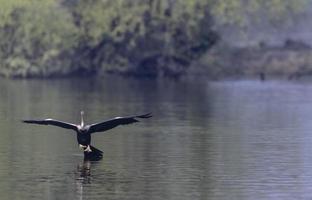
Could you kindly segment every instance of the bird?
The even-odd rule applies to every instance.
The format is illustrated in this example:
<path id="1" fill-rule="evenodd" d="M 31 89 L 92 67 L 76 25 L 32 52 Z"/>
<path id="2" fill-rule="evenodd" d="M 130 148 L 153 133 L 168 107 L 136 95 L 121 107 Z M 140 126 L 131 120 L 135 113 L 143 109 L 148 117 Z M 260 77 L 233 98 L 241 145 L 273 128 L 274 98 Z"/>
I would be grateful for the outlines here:
<path id="1" fill-rule="evenodd" d="M 75 124 L 62 121 L 49 118 L 41 120 L 22 120 L 22 122 L 30 124 L 45 125 L 50 125 L 60 127 L 66 129 L 70 129 L 76 131 L 77 141 L 80 148 L 84 150 L 84 156 L 85 160 L 98 160 L 102 159 L 103 152 L 96 148 L 91 145 L 91 134 L 99 132 L 103 132 L 111 129 L 116 127 L 120 125 L 125 125 L 135 123 L 140 121 L 138 119 L 148 118 L 152 117 L 151 113 L 141 115 L 137 115 L 125 117 L 117 117 L 104 121 L 98 123 L 90 124 L 85 124 L 84 119 L 84 111 L 81 111 L 80 114 L 81 119 L 80 124 Z"/>

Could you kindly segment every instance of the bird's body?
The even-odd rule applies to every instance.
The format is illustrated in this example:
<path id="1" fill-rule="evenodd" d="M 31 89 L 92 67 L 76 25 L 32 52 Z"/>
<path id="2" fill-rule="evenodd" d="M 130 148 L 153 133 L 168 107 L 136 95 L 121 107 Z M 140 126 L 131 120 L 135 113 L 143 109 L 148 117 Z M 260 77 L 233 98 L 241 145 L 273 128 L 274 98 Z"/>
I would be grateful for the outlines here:
<path id="1" fill-rule="evenodd" d="M 67 129 L 70 129 L 76 131 L 77 139 L 77 141 L 80 147 L 84 149 L 85 158 L 92 157 L 96 157 L 99 159 L 103 158 L 102 157 L 102 151 L 99 150 L 92 146 L 91 145 L 91 134 L 97 132 L 102 132 L 113 128 L 119 125 L 124 125 L 139 122 L 136 118 L 150 118 L 151 114 L 140 115 L 127 117 L 116 117 L 112 119 L 98 123 L 87 125 L 84 122 L 84 117 L 83 119 L 84 114 L 82 110 L 81 115 L 81 122 L 79 125 L 61 121 L 52 119 L 36 120 L 23 120 L 24 123 L 26 123 L 44 125 L 52 125 Z"/>

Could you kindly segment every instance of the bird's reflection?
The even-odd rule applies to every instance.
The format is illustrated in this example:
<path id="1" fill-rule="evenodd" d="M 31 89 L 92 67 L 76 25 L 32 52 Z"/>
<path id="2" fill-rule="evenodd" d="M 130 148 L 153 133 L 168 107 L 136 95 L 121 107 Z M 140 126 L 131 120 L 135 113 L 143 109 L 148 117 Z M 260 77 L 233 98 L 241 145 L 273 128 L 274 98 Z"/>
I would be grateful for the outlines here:
<path id="1" fill-rule="evenodd" d="M 85 160 L 83 162 L 78 164 L 77 166 L 76 173 L 76 181 L 77 193 L 78 199 L 83 199 L 84 185 L 89 184 L 91 184 L 91 171 L 92 165 L 96 163 L 95 161 Z"/>
<path id="2" fill-rule="evenodd" d="M 82 183 L 91 183 L 90 179 L 91 173 L 91 161 L 87 160 L 82 161 L 84 162 L 78 164 L 77 167 L 77 176 L 78 174 L 77 180 L 82 181 Z"/>
<path id="3" fill-rule="evenodd" d="M 77 167 L 76 174 L 77 178 L 76 176 L 77 183 L 82 184 L 90 184 L 91 182 L 91 171 L 92 165 L 96 165 L 97 161 L 84 160 L 83 162 L 78 164 Z"/>

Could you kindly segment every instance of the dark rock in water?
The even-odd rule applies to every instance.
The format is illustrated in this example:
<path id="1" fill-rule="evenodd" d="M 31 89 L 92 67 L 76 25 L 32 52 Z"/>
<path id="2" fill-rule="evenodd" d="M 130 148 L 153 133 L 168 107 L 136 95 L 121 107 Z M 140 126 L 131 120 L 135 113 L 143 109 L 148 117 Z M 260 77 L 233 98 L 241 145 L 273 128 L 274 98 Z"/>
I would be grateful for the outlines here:
<path id="1" fill-rule="evenodd" d="M 287 39 L 286 39 L 284 44 L 284 48 L 289 49 L 300 50 L 304 50 L 311 49 L 311 48 L 308 44 L 304 42 L 299 40 Z"/>
<path id="2" fill-rule="evenodd" d="M 90 152 L 85 151 L 84 154 L 84 160 L 87 161 L 97 161 L 102 159 L 103 157 L 103 152 L 101 150 L 94 148 L 96 147 L 91 146 L 90 147 L 92 151 Z"/>
<path id="3" fill-rule="evenodd" d="M 265 73 L 261 72 L 259 73 L 260 79 L 261 81 L 265 81 L 266 78 Z"/>

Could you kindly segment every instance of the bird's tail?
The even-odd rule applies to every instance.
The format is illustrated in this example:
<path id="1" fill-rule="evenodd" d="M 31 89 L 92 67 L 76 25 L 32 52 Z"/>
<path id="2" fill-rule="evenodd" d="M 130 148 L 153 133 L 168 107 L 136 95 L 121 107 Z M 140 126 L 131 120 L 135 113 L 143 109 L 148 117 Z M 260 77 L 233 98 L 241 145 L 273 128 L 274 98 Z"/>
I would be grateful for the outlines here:
<path id="1" fill-rule="evenodd" d="M 95 161 L 101 160 L 103 156 L 103 152 L 100 150 L 90 145 L 91 152 L 84 151 L 84 160 Z"/>

